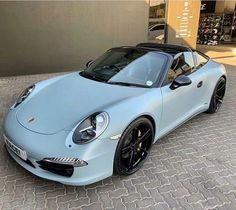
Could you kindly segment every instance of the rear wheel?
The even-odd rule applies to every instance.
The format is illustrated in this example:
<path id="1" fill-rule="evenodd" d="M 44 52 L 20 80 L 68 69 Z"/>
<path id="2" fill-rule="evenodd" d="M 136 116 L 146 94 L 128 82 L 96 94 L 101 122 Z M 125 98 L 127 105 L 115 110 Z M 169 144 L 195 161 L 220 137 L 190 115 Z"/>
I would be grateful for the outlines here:
<path id="1" fill-rule="evenodd" d="M 117 147 L 114 162 L 114 171 L 121 175 L 128 175 L 132 174 L 141 168 L 149 153 L 153 142 L 154 136 L 154 129 L 152 124 L 147 118 L 141 117 L 143 118 L 139 118 L 129 125 L 122 135 Z"/>
<path id="2" fill-rule="evenodd" d="M 216 113 L 220 108 L 222 104 L 225 93 L 226 87 L 226 81 L 224 77 L 221 77 L 217 83 L 212 96 L 209 108 L 207 111 L 207 113 Z"/>

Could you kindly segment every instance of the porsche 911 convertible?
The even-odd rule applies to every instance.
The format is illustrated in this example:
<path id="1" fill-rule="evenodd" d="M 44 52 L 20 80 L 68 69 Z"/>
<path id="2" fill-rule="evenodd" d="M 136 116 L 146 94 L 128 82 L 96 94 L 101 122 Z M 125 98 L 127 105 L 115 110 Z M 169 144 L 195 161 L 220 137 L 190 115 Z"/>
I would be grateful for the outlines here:
<path id="1" fill-rule="evenodd" d="M 16 162 L 32 173 L 43 178 L 71 185 L 84 185 L 96 182 L 110 176 L 114 173 L 121 175 L 129 175 L 139 170 L 147 158 L 153 143 L 199 113 L 205 112 L 214 113 L 218 111 L 222 103 L 226 87 L 226 72 L 224 66 L 210 59 L 204 54 L 185 46 L 165 44 L 141 43 L 134 47 L 119 47 L 110 49 L 97 59 L 88 63 L 83 71 L 71 73 L 34 84 L 22 92 L 6 116 L 4 123 L 4 138 L 7 150 Z"/>

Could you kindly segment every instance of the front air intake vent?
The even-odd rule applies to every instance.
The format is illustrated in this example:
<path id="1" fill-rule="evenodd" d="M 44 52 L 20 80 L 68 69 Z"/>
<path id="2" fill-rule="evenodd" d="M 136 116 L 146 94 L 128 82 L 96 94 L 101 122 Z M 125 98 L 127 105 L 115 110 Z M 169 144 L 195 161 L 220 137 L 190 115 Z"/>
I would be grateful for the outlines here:
<path id="1" fill-rule="evenodd" d="M 55 174 L 67 177 L 71 177 L 74 171 L 74 167 L 72 165 L 66 164 L 55 163 L 42 160 L 36 162 L 38 163 L 40 168 L 42 168 L 42 169 L 50 172 Z"/>

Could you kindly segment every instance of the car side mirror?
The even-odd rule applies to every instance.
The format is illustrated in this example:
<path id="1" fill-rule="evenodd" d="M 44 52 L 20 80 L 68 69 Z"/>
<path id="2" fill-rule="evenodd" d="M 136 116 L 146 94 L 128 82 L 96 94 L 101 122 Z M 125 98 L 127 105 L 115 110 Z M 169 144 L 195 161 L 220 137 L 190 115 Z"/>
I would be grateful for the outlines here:
<path id="1" fill-rule="evenodd" d="M 185 75 L 181 75 L 177 77 L 176 78 L 172 83 L 170 86 L 170 89 L 174 90 L 175 89 L 182 86 L 186 86 L 191 84 L 192 83 L 191 79 L 187 76 Z"/>
<path id="2" fill-rule="evenodd" d="M 86 63 L 86 67 L 89 67 L 93 62 L 93 60 L 91 60 Z"/>

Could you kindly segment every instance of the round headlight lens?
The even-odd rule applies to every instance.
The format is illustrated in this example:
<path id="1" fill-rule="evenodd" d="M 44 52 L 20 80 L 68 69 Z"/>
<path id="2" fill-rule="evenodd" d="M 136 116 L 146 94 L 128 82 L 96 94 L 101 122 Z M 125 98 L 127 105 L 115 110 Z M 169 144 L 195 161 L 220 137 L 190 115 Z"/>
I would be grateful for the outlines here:
<path id="1" fill-rule="evenodd" d="M 14 107 L 16 107 L 24 101 L 30 94 L 33 90 L 35 86 L 36 85 L 33 85 L 29 87 L 24 90 L 19 96 L 15 103 Z"/>
<path id="2" fill-rule="evenodd" d="M 87 143 L 99 137 L 105 130 L 108 124 L 109 118 L 107 113 L 106 112 L 102 112 L 100 113 L 96 113 L 87 118 L 79 124 L 75 130 L 72 138 L 74 143 L 80 144 Z"/>

